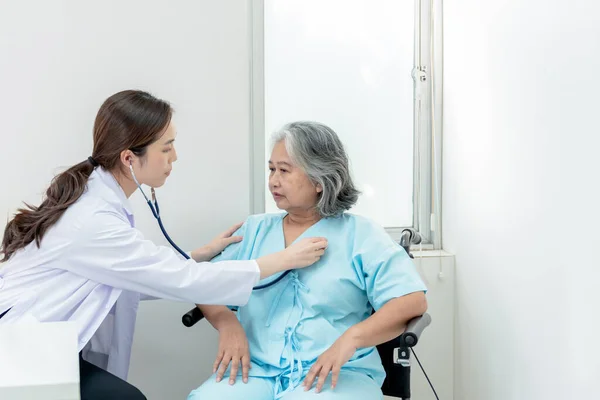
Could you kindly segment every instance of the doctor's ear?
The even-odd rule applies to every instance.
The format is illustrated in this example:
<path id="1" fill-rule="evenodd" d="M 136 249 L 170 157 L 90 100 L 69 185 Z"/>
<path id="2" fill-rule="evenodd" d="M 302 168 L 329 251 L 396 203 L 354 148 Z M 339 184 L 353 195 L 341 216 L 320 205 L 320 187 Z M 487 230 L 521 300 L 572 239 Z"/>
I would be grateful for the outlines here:
<path id="1" fill-rule="evenodd" d="M 121 152 L 120 156 L 120 160 L 123 165 L 128 168 L 134 161 L 135 159 L 135 155 L 132 151 L 128 149 Z"/>

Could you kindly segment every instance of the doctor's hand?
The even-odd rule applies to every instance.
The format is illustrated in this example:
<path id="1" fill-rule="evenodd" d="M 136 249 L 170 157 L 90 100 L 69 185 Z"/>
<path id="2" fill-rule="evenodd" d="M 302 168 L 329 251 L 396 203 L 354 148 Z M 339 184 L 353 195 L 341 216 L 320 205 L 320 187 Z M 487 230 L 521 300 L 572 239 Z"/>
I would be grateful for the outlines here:
<path id="1" fill-rule="evenodd" d="M 320 237 L 314 237 L 300 240 L 282 251 L 264 256 L 260 257 L 256 261 L 259 267 L 260 273 L 260 279 L 264 279 L 275 274 L 286 270 L 303 268 L 311 265 L 318 261 L 325 252 L 327 245 L 327 239 Z"/>
<path id="2" fill-rule="evenodd" d="M 328 244 L 327 239 L 320 237 L 304 238 L 291 245 L 284 250 L 287 258 L 287 269 L 294 269 L 303 268 L 311 265 L 320 260 L 320 259 L 324 254 Z"/>
<path id="3" fill-rule="evenodd" d="M 240 242 L 244 238 L 241 236 L 232 236 L 244 223 L 238 223 L 216 237 L 208 244 L 192 252 L 192 257 L 196 262 L 209 261 L 224 250 L 228 246 L 231 244 Z"/>
<path id="4" fill-rule="evenodd" d="M 231 365 L 229 384 L 231 385 L 235 384 L 236 379 L 240 365 L 242 366 L 242 378 L 244 383 L 247 383 L 250 366 L 250 357 L 248 341 L 244 329 L 236 318 L 228 321 L 219 328 L 219 347 L 217 356 L 213 366 L 213 373 L 217 372 L 216 382 L 221 381 L 230 363 Z"/>
<path id="5" fill-rule="evenodd" d="M 318 376 L 317 386 L 315 392 L 319 394 L 330 372 L 332 373 L 331 386 L 332 390 L 335 389 L 341 368 L 355 353 L 357 349 L 355 340 L 349 334 L 344 334 L 326 351 L 319 357 L 314 365 L 310 369 L 303 383 L 304 389 L 306 391 L 310 390 L 314 381 Z"/>

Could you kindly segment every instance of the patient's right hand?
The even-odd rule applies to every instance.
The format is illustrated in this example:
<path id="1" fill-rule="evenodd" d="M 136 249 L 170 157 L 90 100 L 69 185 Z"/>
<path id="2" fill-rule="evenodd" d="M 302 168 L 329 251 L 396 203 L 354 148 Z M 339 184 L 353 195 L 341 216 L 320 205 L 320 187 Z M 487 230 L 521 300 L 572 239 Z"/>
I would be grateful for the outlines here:
<path id="1" fill-rule="evenodd" d="M 322 237 L 313 237 L 311 238 L 305 238 L 291 245 L 284 250 L 287 260 L 286 259 L 287 269 L 294 269 L 303 268 L 311 265 L 318 261 L 325 252 L 328 244 L 327 239 Z"/>
<path id="2" fill-rule="evenodd" d="M 242 374 L 243 382 L 247 384 L 250 366 L 250 357 L 248 341 L 244 329 L 236 318 L 219 327 L 219 347 L 216 359 L 213 365 L 213 373 L 217 372 L 216 382 L 221 381 L 230 363 L 231 365 L 229 384 L 231 385 L 235 384 L 240 364 L 242 365 Z"/>

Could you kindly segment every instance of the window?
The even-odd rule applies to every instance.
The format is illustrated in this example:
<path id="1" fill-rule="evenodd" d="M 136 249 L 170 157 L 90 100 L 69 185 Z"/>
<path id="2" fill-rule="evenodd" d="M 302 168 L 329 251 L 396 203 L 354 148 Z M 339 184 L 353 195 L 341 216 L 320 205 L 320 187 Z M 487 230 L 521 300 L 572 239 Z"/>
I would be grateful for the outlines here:
<path id="1" fill-rule="evenodd" d="M 253 24 L 253 72 L 254 212 L 277 212 L 276 207 L 268 192 L 266 163 L 270 155 L 272 133 L 288 122 L 299 120 L 313 120 L 326 124 L 338 133 L 349 154 L 354 180 L 363 194 L 351 212 L 371 218 L 383 226 L 396 238 L 404 227 L 416 228 L 430 244 L 435 242 L 434 208 L 440 205 L 432 189 L 440 169 L 435 167 L 435 147 L 430 69 L 431 47 L 431 3 L 418 1 L 414 3 L 391 0 L 264 0 L 255 5 Z"/>

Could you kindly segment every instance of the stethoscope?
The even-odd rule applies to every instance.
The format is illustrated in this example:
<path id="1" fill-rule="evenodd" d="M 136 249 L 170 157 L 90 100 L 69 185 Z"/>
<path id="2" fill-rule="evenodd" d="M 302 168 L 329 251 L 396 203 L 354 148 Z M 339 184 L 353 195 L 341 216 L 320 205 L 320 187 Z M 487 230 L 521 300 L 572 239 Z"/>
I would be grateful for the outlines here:
<path id="1" fill-rule="evenodd" d="M 153 215 L 158 222 L 161 232 L 173 248 L 181 254 L 184 258 L 189 260 L 190 256 L 181 249 L 171 238 L 164 227 L 160 214 L 159 206 L 156 197 L 155 190 L 152 186 L 151 193 L 152 201 L 147 197 L 136 177 L 131 162 L 129 168 L 134 181 L 144 197 Z M 262 285 L 255 286 L 252 290 L 259 290 L 267 288 L 281 281 L 291 270 L 287 270 L 274 280 Z"/>

